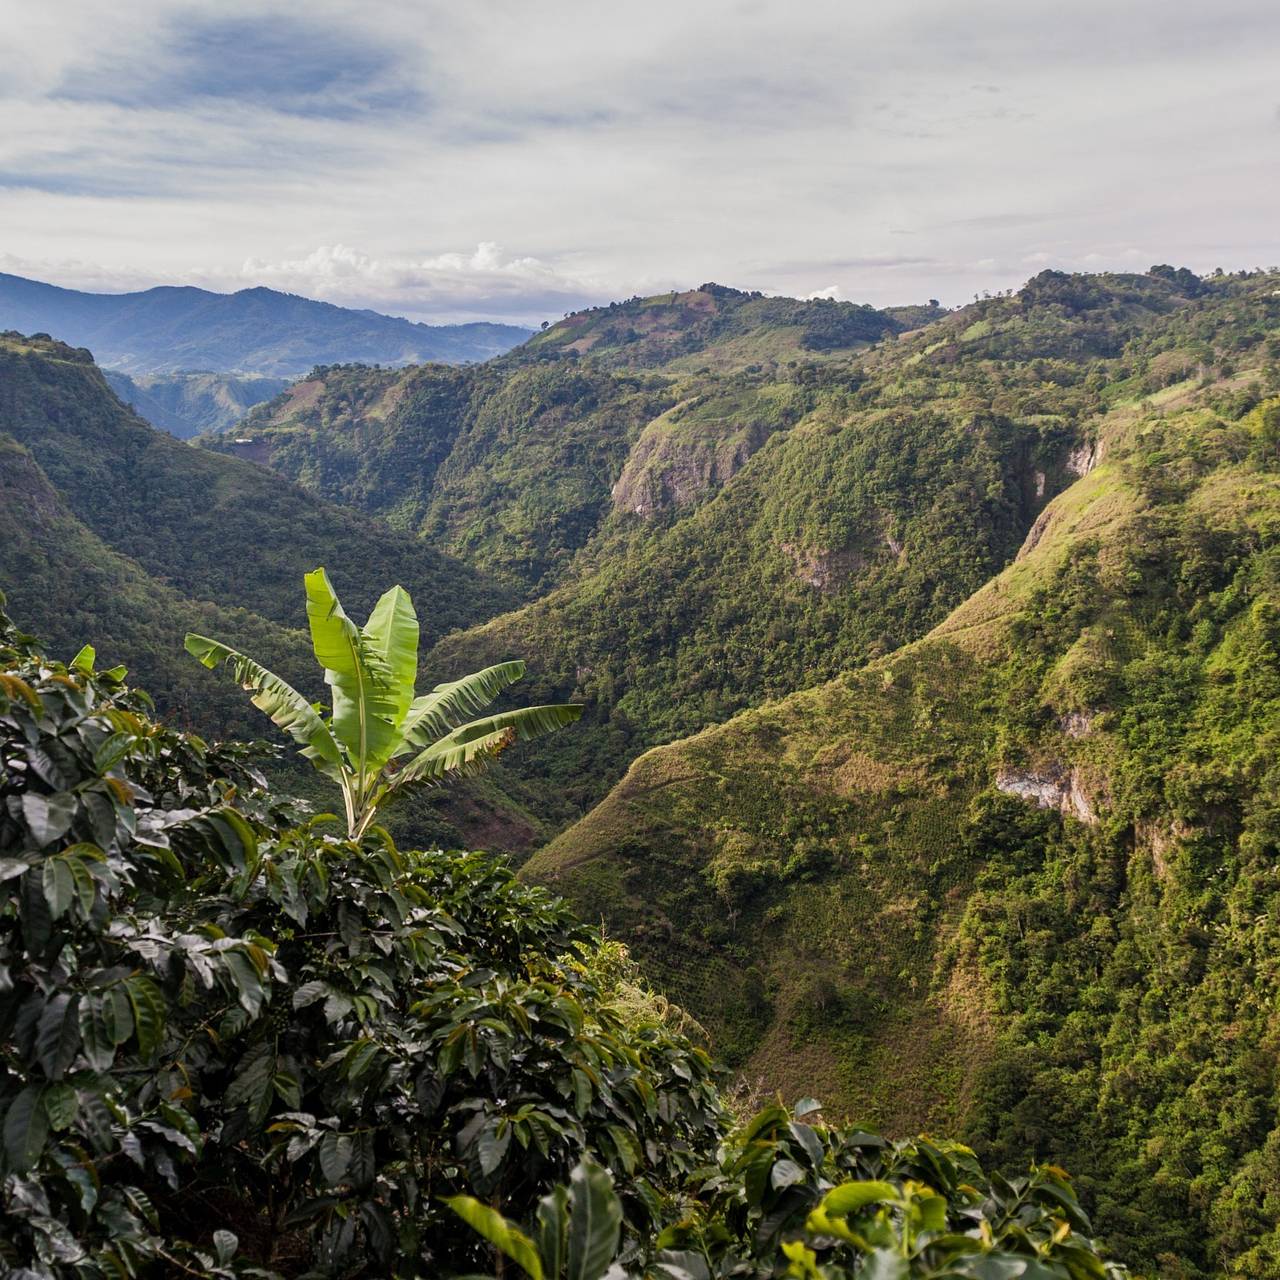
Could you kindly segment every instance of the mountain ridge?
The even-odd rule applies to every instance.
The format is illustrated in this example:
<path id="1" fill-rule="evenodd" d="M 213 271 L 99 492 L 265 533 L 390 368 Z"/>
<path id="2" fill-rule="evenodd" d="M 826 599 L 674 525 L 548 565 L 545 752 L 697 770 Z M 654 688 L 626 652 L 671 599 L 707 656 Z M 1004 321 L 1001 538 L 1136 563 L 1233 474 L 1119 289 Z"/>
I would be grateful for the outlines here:
<path id="1" fill-rule="evenodd" d="M 363 309 L 355 310 L 259 286 L 224 295 L 192 286 L 160 286 L 132 293 L 100 294 L 74 290 L 0 272 L 0 327 L 27 333 L 45 332 L 74 346 L 90 347 L 101 364 L 131 375 L 200 370 L 297 378 L 317 364 L 356 360 L 393 365 L 437 361 L 456 363 L 486 360 L 525 340 L 531 331 L 515 326 L 482 322 L 436 327 Z"/>

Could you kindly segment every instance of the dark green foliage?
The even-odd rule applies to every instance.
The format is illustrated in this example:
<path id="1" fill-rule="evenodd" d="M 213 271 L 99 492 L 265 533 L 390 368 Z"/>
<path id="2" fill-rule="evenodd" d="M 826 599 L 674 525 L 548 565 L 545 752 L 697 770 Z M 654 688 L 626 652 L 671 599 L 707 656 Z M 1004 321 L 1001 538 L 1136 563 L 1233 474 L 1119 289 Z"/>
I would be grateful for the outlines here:
<path id="1" fill-rule="evenodd" d="M 379 583 L 398 580 L 418 599 L 434 602 L 427 628 L 433 636 L 482 619 L 503 608 L 510 597 L 487 578 L 399 533 L 320 501 L 254 465 L 194 449 L 145 424 L 117 402 L 96 368 L 59 343 L 0 340 L 0 431 L 28 449 L 68 509 L 104 542 L 185 596 L 247 609 L 283 625 L 300 626 L 304 618 L 295 583 L 316 564 L 328 565 L 338 589 L 362 612 L 372 607 Z M 57 618 L 57 601 L 24 619 L 40 629 Z M 6 589 L 17 579 L 6 573 Z"/>
<path id="2" fill-rule="evenodd" d="M 326 816 L 305 821 L 269 799 L 240 749 L 216 749 L 152 723 L 117 671 L 95 674 L 88 650 L 70 667 L 49 662 L 0 617 L 0 1261 L 12 1275 L 71 1278 L 154 1274 L 438 1276 L 474 1272 L 491 1262 L 487 1239 L 535 1274 L 599 1280 L 617 1258 L 616 1276 L 773 1276 L 789 1257 L 809 1275 L 844 1276 L 859 1255 L 904 1276 L 933 1275 L 943 1257 L 958 1259 L 953 1275 L 987 1276 L 1006 1253 L 1056 1280 L 1107 1276 L 1066 1180 L 1052 1170 L 987 1185 L 965 1149 L 816 1127 L 773 1107 L 733 1132 L 709 1056 L 671 1028 L 664 1005 L 618 976 L 619 961 L 557 901 L 479 854 L 401 853 L 382 832 L 361 843 L 337 839 Z M 488 1198 L 536 1234 L 536 1245 L 483 1206 Z M 952 1238 L 985 1220 L 988 1234 Z"/>
<path id="3" fill-rule="evenodd" d="M 655 1240 L 624 1240 L 616 1277 L 643 1276 L 659 1280 L 713 1280 L 722 1277 L 762 1280 L 784 1275 L 810 1280 L 949 1278 L 1032 1277 L 1043 1280 L 1121 1280 L 1128 1272 L 1100 1258 L 1087 1234 L 1091 1228 L 1063 1172 L 1050 1167 L 1034 1169 L 1029 1177 L 987 1179 L 973 1153 L 961 1145 L 924 1139 L 893 1142 L 867 1130 L 821 1124 L 814 1099 L 800 1102 L 794 1115 L 778 1105 L 765 1108 L 731 1132 L 679 1221 L 667 1226 Z M 529 1234 L 468 1197 L 453 1202 L 454 1210 L 534 1280 L 602 1280 L 617 1233 L 617 1201 L 603 1172 L 586 1162 L 575 1171 L 570 1190 L 544 1198 Z M 591 1222 L 600 1247 L 593 1262 L 574 1246 L 574 1229 L 580 1219 Z"/>
<path id="4" fill-rule="evenodd" d="M 868 306 L 857 306 L 833 302 L 818 303 L 812 311 L 800 339 L 800 345 L 805 350 L 822 352 L 851 348 L 863 343 L 873 342 L 894 330 L 884 314 Z"/>
<path id="5" fill-rule="evenodd" d="M 402 854 L 384 839 L 360 846 L 335 838 L 323 818 L 292 827 L 238 758 L 151 724 L 117 680 L 47 663 L 6 629 L 0 683 L 0 850 L 0 986 L 2 1168 L 8 1173 L 0 1254 L 6 1264 L 110 1275 L 168 1256 L 204 1272 L 224 1248 L 256 1260 L 293 1272 L 309 1259 L 324 1273 L 344 1274 L 357 1257 L 405 1275 L 469 1268 L 470 1237 L 438 1226 L 452 1221 L 438 1197 L 465 1191 L 493 1195 L 521 1215 L 588 1150 L 623 1178 L 645 1169 L 624 1201 L 633 1230 L 647 1230 L 656 1196 L 679 1185 L 717 1137 L 723 1120 L 709 1058 L 651 1018 L 625 1017 L 606 1000 L 589 968 L 593 937 L 543 892 L 518 886 L 501 866 L 480 855 Z"/>

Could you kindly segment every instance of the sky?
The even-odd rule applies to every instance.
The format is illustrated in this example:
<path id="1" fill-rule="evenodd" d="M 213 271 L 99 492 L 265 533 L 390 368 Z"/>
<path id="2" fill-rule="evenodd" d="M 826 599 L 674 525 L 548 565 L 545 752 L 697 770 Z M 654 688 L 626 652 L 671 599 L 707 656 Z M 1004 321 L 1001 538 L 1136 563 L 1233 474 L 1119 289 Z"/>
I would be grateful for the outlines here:
<path id="1" fill-rule="evenodd" d="M 949 305 L 1020 284 L 1042 268 L 1144 270 L 1156 262 L 1226 270 L 1280 263 L 1280 5 L 1271 0 L 1071 0 L 644 0 L 396 0 L 184 3 L 179 0 L 0 0 L 0 270 L 107 293 L 178 282 L 226 291 L 261 285 L 428 321 L 494 319 L 533 324 L 586 305 L 711 281 L 768 292 L 890 304 L 937 298 Z"/>

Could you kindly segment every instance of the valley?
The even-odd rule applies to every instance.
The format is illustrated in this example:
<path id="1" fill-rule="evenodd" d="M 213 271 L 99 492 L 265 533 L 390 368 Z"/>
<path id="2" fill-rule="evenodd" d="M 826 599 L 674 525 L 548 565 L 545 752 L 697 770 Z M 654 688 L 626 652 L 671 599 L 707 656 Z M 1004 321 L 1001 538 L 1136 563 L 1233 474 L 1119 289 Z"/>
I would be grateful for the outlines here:
<path id="1" fill-rule="evenodd" d="M 1124 1258 L 1169 1275 L 1263 1274 L 1280 1241 L 1256 1201 L 1275 1182 L 1274 1010 L 1280 967 L 1267 919 L 1280 899 L 1274 727 L 1280 708 L 1280 277 L 1262 272 L 1202 278 L 1161 266 L 1144 275 L 1036 275 L 1023 289 L 951 311 L 770 298 L 714 285 L 578 312 L 482 365 L 319 363 L 222 433 L 215 423 L 189 445 L 154 430 L 119 402 L 87 352 L 46 338 L 0 340 L 0 580 L 14 618 L 68 656 L 87 638 L 152 692 L 161 711 L 209 736 L 259 734 L 234 691 L 181 654 L 183 631 L 229 637 L 308 692 L 297 582 L 320 563 L 360 617 L 387 583 L 410 590 L 427 633 L 420 687 L 517 656 L 529 662 L 521 702 L 583 702 L 581 723 L 399 818 L 398 838 L 502 852 L 630 949 L 646 979 L 690 1013 L 748 1090 L 820 1097 L 833 1113 L 897 1134 L 942 1131 L 962 1137 L 990 1166 L 1015 1172 L 1030 1159 L 1069 1166 L 1103 1239 Z M 260 464 L 231 456 L 249 439 Z"/>

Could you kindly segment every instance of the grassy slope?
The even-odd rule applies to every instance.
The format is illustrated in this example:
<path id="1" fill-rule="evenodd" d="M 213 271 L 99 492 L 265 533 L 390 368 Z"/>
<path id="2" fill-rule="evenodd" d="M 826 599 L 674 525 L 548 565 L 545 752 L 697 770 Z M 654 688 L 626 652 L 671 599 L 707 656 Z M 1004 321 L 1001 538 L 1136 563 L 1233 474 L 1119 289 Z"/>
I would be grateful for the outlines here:
<path id="1" fill-rule="evenodd" d="M 1255 387 L 1280 382 L 1280 309 L 1265 278 L 1187 310 L 1139 343 L 1102 399 L 1114 407 L 1096 423 L 1103 461 L 1049 505 L 1020 556 L 924 638 L 860 669 L 640 757 L 601 806 L 532 859 L 525 874 L 550 882 L 631 944 L 662 986 L 694 1012 L 749 1077 L 789 1093 L 813 1084 L 833 1104 L 891 1128 L 958 1126 L 998 1159 L 1056 1158 L 1076 1169 L 1105 1234 L 1133 1260 L 1169 1276 L 1270 1274 L 1280 1261 L 1272 1206 L 1280 1186 L 1276 1005 L 1280 992 L 1280 949 L 1267 922 L 1279 908 L 1280 780 L 1274 749 L 1280 707 L 1280 459 L 1265 435 Z M 1009 790 L 1032 785 L 1068 812 L 1038 807 Z M 1160 385 L 1188 361 L 1211 377 Z"/>

